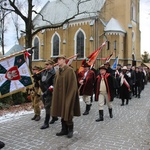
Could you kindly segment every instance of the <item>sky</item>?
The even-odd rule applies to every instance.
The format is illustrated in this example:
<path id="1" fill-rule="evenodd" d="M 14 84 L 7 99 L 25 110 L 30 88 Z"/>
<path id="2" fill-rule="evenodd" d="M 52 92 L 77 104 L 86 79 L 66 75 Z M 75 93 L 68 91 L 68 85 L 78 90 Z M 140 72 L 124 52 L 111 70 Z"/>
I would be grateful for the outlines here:
<path id="1" fill-rule="evenodd" d="M 150 35 L 150 0 L 139 0 L 141 1 L 140 4 L 140 22 L 141 38 L 141 49 L 142 55 L 144 51 L 147 51 L 150 55 L 150 46 L 149 41 L 150 43 L 150 37 L 149 39 Z"/>
<path id="2" fill-rule="evenodd" d="M 150 46 L 149 42 L 150 42 L 149 38 L 150 34 L 150 0 L 140 0 L 140 23 L 141 39 L 141 54 L 143 54 L 145 50 L 146 51 L 150 54 Z M 6 52 L 12 47 L 16 44 L 18 44 L 16 39 L 16 35 L 14 31 L 14 26 L 12 25 L 11 24 L 7 30 L 7 34 L 5 36 L 5 41 L 8 41 L 4 44 L 6 45 L 5 48 L 5 52 Z M 45 3 L 49 0 L 41 0 L 41 5 L 40 5 L 41 7 L 45 5 Z M 10 25 L 10 21 L 9 19 L 9 23 Z M 1 48 L 0 46 L 0 50 L 1 52 Z M 50 1 L 55 1 L 53 0 L 52 0 Z"/>

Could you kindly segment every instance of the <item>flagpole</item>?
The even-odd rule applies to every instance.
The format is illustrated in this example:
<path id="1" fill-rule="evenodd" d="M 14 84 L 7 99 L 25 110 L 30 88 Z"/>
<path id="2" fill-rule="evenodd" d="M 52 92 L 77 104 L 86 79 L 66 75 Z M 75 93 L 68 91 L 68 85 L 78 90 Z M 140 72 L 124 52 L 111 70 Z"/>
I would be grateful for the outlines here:
<path id="1" fill-rule="evenodd" d="M 46 68 L 45 68 L 41 70 L 36 73 L 37 74 L 38 74 L 46 70 Z M 76 55 L 74 55 L 72 56 L 71 56 L 68 58 L 66 59 L 70 59 L 74 57 Z M 56 63 L 52 66 L 54 67 L 58 65 L 58 63 Z M 77 55 L 79 54 L 75 54 Z"/>
<path id="2" fill-rule="evenodd" d="M 0 61 L 3 60 L 4 60 L 13 56 L 18 55 L 27 51 L 34 49 L 36 47 L 30 47 L 32 48 L 25 49 L 18 52 L 12 54 L 8 56 L 1 58 L 0 57 Z"/>

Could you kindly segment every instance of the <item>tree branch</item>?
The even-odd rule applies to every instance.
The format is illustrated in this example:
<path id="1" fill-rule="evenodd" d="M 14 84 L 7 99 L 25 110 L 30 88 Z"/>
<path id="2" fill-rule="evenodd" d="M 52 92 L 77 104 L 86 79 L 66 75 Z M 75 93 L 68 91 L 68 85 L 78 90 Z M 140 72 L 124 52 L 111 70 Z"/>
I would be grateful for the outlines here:
<path id="1" fill-rule="evenodd" d="M 44 16 L 40 13 L 38 13 L 34 10 L 31 11 L 34 12 L 36 14 L 40 15 L 41 16 L 43 21 L 50 23 L 52 26 L 53 24 L 49 21 L 44 19 Z"/>
<path id="2" fill-rule="evenodd" d="M 14 7 L 14 10 L 10 10 L 16 13 L 18 15 L 26 22 L 27 22 L 27 17 L 22 14 L 20 10 L 16 7 L 15 2 L 15 0 L 11 1 L 12 0 L 9 0 L 10 5 L 13 9 Z M 8 8 L 8 10 L 9 10 L 9 9 Z"/>

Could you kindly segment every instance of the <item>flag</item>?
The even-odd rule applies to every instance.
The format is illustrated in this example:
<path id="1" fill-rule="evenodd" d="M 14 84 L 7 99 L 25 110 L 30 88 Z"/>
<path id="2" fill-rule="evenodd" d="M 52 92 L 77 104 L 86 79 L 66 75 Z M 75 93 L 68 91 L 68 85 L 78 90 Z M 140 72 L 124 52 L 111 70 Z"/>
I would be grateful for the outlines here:
<path id="1" fill-rule="evenodd" d="M 96 60 L 99 54 L 103 47 L 104 46 L 105 46 L 107 41 L 103 42 L 101 46 L 87 57 L 85 57 L 87 58 L 83 60 L 79 69 L 78 68 L 78 73 L 82 71 L 84 68 L 81 66 L 85 65 L 83 64 L 86 63 L 92 67 L 89 68 L 92 68 L 95 63 Z"/>
<path id="2" fill-rule="evenodd" d="M 117 68 L 118 60 L 118 55 L 115 59 L 115 60 L 111 68 L 114 70 Z"/>
<path id="3" fill-rule="evenodd" d="M 17 53 L 4 58 L 0 59 L 0 96 L 1 98 L 9 95 L 20 91 L 25 89 L 25 87 L 32 85 L 32 83 L 31 74 L 25 59 L 25 53 L 23 52 L 19 53 Z"/>
<path id="4" fill-rule="evenodd" d="M 113 54 L 114 53 L 110 54 L 108 57 L 102 58 L 99 59 L 106 62 L 106 63 L 109 62 Z"/>
<path id="5" fill-rule="evenodd" d="M 106 63 L 110 61 L 112 56 L 113 56 L 113 51 L 106 59 Z"/>
<path id="6" fill-rule="evenodd" d="M 86 58 L 86 63 L 88 63 L 92 68 L 99 54 L 103 47 L 104 46 L 106 45 L 106 41 L 104 42 L 103 42 L 101 46 L 91 54 Z"/>
<path id="7" fill-rule="evenodd" d="M 31 54 L 27 51 L 23 52 L 25 53 L 25 57 L 27 65 L 29 66 L 29 56 L 31 56 Z"/>

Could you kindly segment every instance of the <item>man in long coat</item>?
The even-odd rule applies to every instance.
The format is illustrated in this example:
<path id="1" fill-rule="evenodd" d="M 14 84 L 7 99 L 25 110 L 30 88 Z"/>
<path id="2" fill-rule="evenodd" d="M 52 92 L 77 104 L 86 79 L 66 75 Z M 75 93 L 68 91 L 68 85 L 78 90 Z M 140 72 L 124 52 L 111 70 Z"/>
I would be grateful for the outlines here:
<path id="1" fill-rule="evenodd" d="M 57 57 L 57 61 L 59 66 L 59 70 L 56 73 L 56 75 L 54 81 L 54 88 L 52 102 L 51 112 L 52 116 L 56 116 L 61 117 L 61 122 L 62 128 L 60 132 L 55 134 L 58 136 L 68 135 L 66 136 L 70 139 L 73 135 L 73 116 L 80 116 L 80 106 L 79 102 L 78 89 L 76 76 L 74 70 L 70 67 L 66 65 L 66 57 L 63 55 L 61 55 Z"/>
<path id="2" fill-rule="evenodd" d="M 86 63 L 83 65 L 84 69 L 83 71 L 79 72 L 77 76 L 80 87 L 79 85 L 80 93 L 81 97 L 82 96 L 84 103 L 85 101 L 86 107 L 86 108 L 83 114 L 84 115 L 88 115 L 90 110 L 91 104 L 92 106 L 91 101 L 91 97 L 93 94 L 94 89 L 95 75 L 94 71 L 90 69 L 90 65 L 89 65 Z"/>

